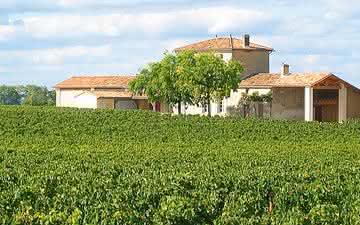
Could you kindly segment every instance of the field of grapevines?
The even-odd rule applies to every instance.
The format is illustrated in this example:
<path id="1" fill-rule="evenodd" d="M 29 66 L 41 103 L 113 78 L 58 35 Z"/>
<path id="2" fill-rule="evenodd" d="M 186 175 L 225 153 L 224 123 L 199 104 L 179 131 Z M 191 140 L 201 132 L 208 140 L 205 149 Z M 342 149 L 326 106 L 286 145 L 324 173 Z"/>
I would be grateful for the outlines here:
<path id="1" fill-rule="evenodd" d="M 87 110 L 26 107 L 0 107 L 0 224 L 179 224 L 183 225 L 210 224 L 360 224 L 360 122 L 350 122 L 346 124 L 329 124 L 242 119 L 160 115 L 152 112 L 138 111 L 125 111 Z"/>

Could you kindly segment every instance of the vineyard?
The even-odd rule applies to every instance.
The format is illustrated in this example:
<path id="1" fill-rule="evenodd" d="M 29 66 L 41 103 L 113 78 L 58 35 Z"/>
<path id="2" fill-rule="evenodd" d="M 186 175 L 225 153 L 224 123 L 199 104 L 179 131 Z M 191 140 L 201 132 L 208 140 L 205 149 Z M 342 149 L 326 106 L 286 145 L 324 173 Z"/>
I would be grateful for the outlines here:
<path id="1" fill-rule="evenodd" d="M 172 116 L 143 111 L 84 110 L 35 107 L 0 107 L 0 224 L 179 224 L 183 225 L 206 224 L 360 224 L 360 122 L 350 122 L 346 124 L 314 123 L 227 118 L 213 118 L 194 116 Z"/>

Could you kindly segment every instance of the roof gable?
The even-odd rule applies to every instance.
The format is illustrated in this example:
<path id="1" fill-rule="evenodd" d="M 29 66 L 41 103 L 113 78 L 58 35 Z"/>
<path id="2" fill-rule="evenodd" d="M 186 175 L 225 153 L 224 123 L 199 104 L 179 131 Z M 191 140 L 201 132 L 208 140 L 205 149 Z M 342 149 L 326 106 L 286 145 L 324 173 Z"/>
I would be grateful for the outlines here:
<path id="1" fill-rule="evenodd" d="M 221 37 L 223 38 L 216 38 L 198 42 L 181 47 L 175 49 L 175 53 L 176 52 L 187 50 L 203 51 L 218 50 L 235 50 L 239 49 L 246 50 L 258 50 L 273 51 L 272 47 L 268 47 L 261 45 L 253 43 L 250 43 L 249 47 L 244 47 L 243 44 L 243 39 L 225 37 L 227 38 Z"/>
<path id="2" fill-rule="evenodd" d="M 136 76 L 122 76 L 118 75 L 120 76 L 74 76 L 54 86 L 56 88 L 127 88 L 131 80 L 135 79 Z"/>

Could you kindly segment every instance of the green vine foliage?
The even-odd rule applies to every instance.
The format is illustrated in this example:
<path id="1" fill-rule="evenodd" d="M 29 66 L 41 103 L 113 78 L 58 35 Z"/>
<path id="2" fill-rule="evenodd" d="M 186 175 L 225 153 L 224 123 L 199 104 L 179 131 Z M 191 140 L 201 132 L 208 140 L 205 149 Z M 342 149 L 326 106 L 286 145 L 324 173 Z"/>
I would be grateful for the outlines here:
<path id="1" fill-rule="evenodd" d="M 343 124 L 329 123 L 313 123 L 231 118 L 163 115 L 145 111 L 85 110 L 60 108 L 0 106 L 0 224 L 182 224 L 213 224 L 217 225 L 240 224 L 360 224 L 360 122 L 354 121 Z"/>
<path id="2" fill-rule="evenodd" d="M 241 99 L 240 102 L 242 104 L 247 104 L 255 102 L 270 103 L 272 102 L 272 93 L 270 90 L 269 92 L 265 94 L 261 94 L 257 91 L 255 91 L 250 94 L 246 93 L 242 93 Z"/>

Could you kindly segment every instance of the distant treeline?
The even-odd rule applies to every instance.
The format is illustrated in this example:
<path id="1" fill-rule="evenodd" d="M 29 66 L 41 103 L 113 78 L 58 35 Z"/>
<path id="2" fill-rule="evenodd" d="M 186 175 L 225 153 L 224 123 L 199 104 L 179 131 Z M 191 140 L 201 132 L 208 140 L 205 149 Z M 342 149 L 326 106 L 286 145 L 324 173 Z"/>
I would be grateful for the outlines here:
<path id="1" fill-rule="evenodd" d="M 56 92 L 53 90 L 49 90 L 45 87 L 33 85 L 21 86 L 23 85 L 17 86 L 12 86 L 0 85 L 0 105 L 24 105 L 43 106 L 48 105 L 53 106 L 56 102 Z"/>

